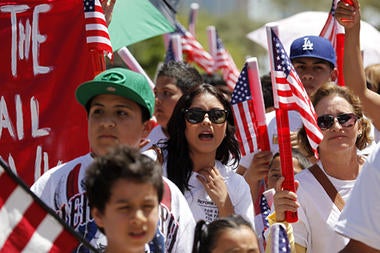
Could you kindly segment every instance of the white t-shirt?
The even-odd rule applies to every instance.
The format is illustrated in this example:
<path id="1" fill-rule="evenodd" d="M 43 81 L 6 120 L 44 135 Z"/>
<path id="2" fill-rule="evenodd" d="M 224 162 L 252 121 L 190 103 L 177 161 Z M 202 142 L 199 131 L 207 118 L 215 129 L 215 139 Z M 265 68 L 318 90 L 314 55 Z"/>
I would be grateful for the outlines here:
<path id="1" fill-rule="evenodd" d="M 307 248 L 307 253 L 315 252 L 324 253 L 339 252 L 348 243 L 348 239 L 343 236 L 336 233 L 334 228 L 341 212 L 332 201 L 322 186 L 308 169 L 306 169 L 296 175 L 295 177 L 300 183 L 297 193 L 297 199 L 300 204 L 300 208 L 298 208 L 298 222 L 292 223 L 295 242 L 303 247 Z M 330 176 L 325 173 L 331 182 L 345 201 L 346 201 L 354 185 L 355 180 L 340 180 Z M 324 171 L 322 164 L 318 162 L 319 167 Z"/>
<path id="2" fill-rule="evenodd" d="M 65 222 L 85 237 L 85 239 L 98 249 L 103 249 L 106 245 L 106 238 L 97 228 L 94 220 L 90 215 L 90 209 L 85 192 L 83 180 L 85 176 L 85 172 L 87 168 L 93 160 L 90 153 L 51 169 L 46 172 L 32 185 L 31 190 L 59 215 Z M 176 185 L 164 177 L 165 186 L 164 197 L 160 207 L 160 230 L 165 238 L 165 242 L 166 252 L 191 252 L 193 239 L 193 232 L 195 227 L 195 223 L 186 200 Z M 79 247 L 77 252 L 90 252 L 87 250 Z M 151 251 L 156 252 L 158 249 L 151 248 Z"/>
<path id="3" fill-rule="evenodd" d="M 361 171 L 354 188 L 339 218 L 339 220 L 335 227 L 336 231 L 348 237 L 364 243 L 380 251 L 380 144 L 377 144 L 376 148 L 366 162 Z"/>
<path id="4" fill-rule="evenodd" d="M 220 161 L 216 161 L 215 164 L 220 173 L 224 178 L 227 188 L 227 190 L 236 214 L 239 214 L 253 225 L 254 223 L 254 212 L 250 189 L 244 178 L 240 175 L 234 172 L 234 171 L 231 167 L 223 165 Z M 218 218 L 218 208 L 207 193 L 202 184 L 195 176 L 199 173 L 192 172 L 189 182 L 190 191 L 185 191 L 184 195 L 187 200 L 194 217 L 195 221 L 204 220 L 207 222 L 211 222 L 217 218 Z M 166 171 L 166 163 L 163 164 L 164 171 Z"/>
<path id="5" fill-rule="evenodd" d="M 167 140 L 167 136 L 164 133 L 161 125 L 157 125 L 152 129 L 147 138 L 148 139 L 151 141 L 145 146 L 140 149 L 141 151 L 145 151 L 151 147 L 152 145 L 156 144 L 161 140 Z"/>

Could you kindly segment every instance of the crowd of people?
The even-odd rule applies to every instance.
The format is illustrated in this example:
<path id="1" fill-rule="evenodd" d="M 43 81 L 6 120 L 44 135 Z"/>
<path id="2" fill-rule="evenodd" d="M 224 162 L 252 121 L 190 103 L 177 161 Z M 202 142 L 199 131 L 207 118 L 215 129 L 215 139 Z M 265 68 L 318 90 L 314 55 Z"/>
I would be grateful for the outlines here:
<path id="1" fill-rule="evenodd" d="M 272 96 L 264 95 L 271 151 L 255 151 L 242 157 L 235 134 L 235 124 L 230 100 L 232 91 L 219 80 L 200 74 L 197 69 L 183 62 L 167 62 L 159 68 L 153 91 L 143 75 L 121 67 L 109 68 L 78 87 L 75 96 L 87 114 L 90 152 L 47 171 L 32 185 L 31 190 L 89 242 L 102 252 L 195 252 L 271 252 L 273 239 L 269 228 L 277 223 L 283 224 L 291 252 L 316 252 L 320 253 L 343 252 L 380 252 L 380 144 L 375 144 L 380 138 L 380 115 L 377 111 L 380 107 L 378 66 L 364 69 L 360 49 L 360 8 L 358 0 L 353 0 L 351 5 L 340 1 L 334 16 L 345 29 L 344 77 L 346 88 L 336 85 L 337 72 L 335 51 L 330 41 L 321 37 L 308 35 L 295 39 L 290 48 L 290 59 L 312 102 L 317 115 L 317 123 L 324 137 L 318 147 L 319 158 L 314 157 L 298 112 L 288 112 L 292 142 L 296 192 L 284 190 L 278 149 L 277 128 Z M 271 75 L 262 75 L 263 91 L 272 93 Z M 285 212 L 298 212 L 298 222 L 286 223 Z M 266 214 L 254 209 L 264 204 L 268 206 Z M 76 252 L 90 252 L 84 245 L 78 245 Z M 265 192 L 259 192 L 260 182 L 265 182 Z M 157 123 L 153 129 L 151 121 L 154 117 Z M 266 224 L 258 225 L 257 216 Z"/>

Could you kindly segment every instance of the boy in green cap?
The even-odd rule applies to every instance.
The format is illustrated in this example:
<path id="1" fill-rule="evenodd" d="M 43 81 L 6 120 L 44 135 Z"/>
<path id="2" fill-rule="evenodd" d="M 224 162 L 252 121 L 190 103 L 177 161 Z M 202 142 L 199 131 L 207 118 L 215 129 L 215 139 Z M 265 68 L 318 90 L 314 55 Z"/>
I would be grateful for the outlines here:
<path id="1" fill-rule="evenodd" d="M 94 157 L 105 155 L 112 148 L 118 145 L 127 145 L 131 147 L 140 148 L 151 129 L 150 119 L 154 110 L 154 96 L 147 80 L 143 75 L 123 68 L 112 68 L 101 73 L 92 80 L 84 83 L 77 88 L 76 95 L 78 101 L 86 110 L 88 117 L 88 137 L 91 150 L 88 154 L 79 157 L 49 170 L 31 186 L 31 190 L 49 206 L 58 213 L 63 220 L 86 238 L 92 244 L 99 249 L 103 249 L 106 245 L 106 238 L 98 229 L 90 214 L 90 210 L 85 192 L 83 180 L 88 166 L 92 162 Z M 155 237 L 155 241 L 149 245 L 154 252 L 190 252 L 192 239 L 188 236 L 192 234 L 195 224 L 186 201 L 177 187 L 164 177 L 165 189 L 164 197 L 160 207 L 160 213 L 159 228 Z M 90 252 L 83 247 L 79 246 L 76 252 Z M 181 223 L 178 221 L 181 215 Z"/>

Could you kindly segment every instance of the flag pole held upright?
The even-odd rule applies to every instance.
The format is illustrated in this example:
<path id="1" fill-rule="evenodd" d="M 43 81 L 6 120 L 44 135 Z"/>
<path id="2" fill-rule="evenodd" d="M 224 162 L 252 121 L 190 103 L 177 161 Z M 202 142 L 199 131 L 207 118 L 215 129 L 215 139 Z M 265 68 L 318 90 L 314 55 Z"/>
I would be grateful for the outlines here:
<path id="1" fill-rule="evenodd" d="M 217 41 L 216 30 L 215 26 L 208 26 L 207 28 L 207 32 L 208 42 L 209 52 L 214 59 L 216 59 L 217 49 Z M 215 68 L 214 69 L 215 71 Z"/>
<path id="2" fill-rule="evenodd" d="M 195 25 L 196 25 L 197 16 L 199 8 L 199 4 L 194 2 L 190 5 L 190 6 L 189 24 L 188 25 L 189 32 L 195 37 L 196 37 Z"/>
<path id="3" fill-rule="evenodd" d="M 336 57 L 337 61 L 336 64 L 338 71 L 338 77 L 337 84 L 340 86 L 345 86 L 344 81 L 343 61 L 344 59 L 344 46 L 345 34 L 343 28 L 340 24 L 336 24 L 338 25 L 337 29 L 336 40 Z"/>
<path id="4" fill-rule="evenodd" d="M 265 115 L 265 107 L 264 103 L 262 90 L 258 65 L 256 57 L 252 57 L 246 60 L 248 67 L 248 77 L 251 88 L 252 92 L 252 98 L 254 105 L 254 109 L 257 122 L 257 142 L 258 148 L 262 151 L 269 151 L 270 149 L 269 140 L 266 122 Z"/>
<path id="5" fill-rule="evenodd" d="M 273 24 L 268 24 L 266 28 L 267 33 L 268 51 L 270 60 L 271 72 L 272 83 L 273 89 L 274 105 L 276 112 L 276 117 L 278 136 L 278 140 L 280 156 L 280 160 L 282 175 L 285 179 L 283 183 L 282 188 L 289 191 L 295 192 L 294 175 L 294 170 L 293 168 L 292 157 L 290 135 L 288 115 L 288 110 L 279 107 L 279 100 L 277 91 L 276 70 L 274 60 L 273 49 L 272 32 L 274 34 L 278 27 Z M 285 211 L 285 220 L 290 223 L 298 221 L 298 217 L 297 212 L 293 212 Z"/>
<path id="6" fill-rule="evenodd" d="M 121 47 L 117 52 L 126 65 L 132 70 L 136 72 L 140 73 L 144 75 L 148 81 L 152 90 L 154 89 L 155 85 L 140 65 L 135 58 L 130 52 L 127 47 Z"/>

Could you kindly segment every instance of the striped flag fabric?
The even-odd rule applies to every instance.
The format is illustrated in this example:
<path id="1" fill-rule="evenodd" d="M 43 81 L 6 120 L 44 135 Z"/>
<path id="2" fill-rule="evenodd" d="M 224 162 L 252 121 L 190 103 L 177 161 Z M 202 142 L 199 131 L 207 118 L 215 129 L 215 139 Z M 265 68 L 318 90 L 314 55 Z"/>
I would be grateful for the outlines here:
<path id="1" fill-rule="evenodd" d="M 84 0 L 85 29 L 86 33 L 86 41 L 90 48 L 102 51 L 108 54 L 112 54 L 113 51 L 108 30 L 107 25 L 103 11 L 102 7 L 99 0 Z"/>
<path id="2" fill-rule="evenodd" d="M 344 52 L 344 39 L 345 35 L 344 33 L 344 29 L 337 21 L 334 17 L 335 15 L 335 11 L 337 4 L 338 0 L 332 0 L 332 4 L 326 22 L 321 31 L 319 36 L 323 37 L 329 40 L 332 44 L 335 50 L 336 54 L 336 66 L 338 70 L 338 77 L 336 81 L 339 85 L 344 86 L 343 64 Z"/>
<path id="3" fill-rule="evenodd" d="M 270 248 L 271 246 L 271 251 L 269 252 L 276 253 L 290 253 L 291 251 L 288 237 L 284 225 L 280 223 L 276 223 L 272 225 L 271 224 L 270 231 L 271 243 Z"/>
<path id="4" fill-rule="evenodd" d="M 36 252 L 43 253 L 48 252 L 52 253 L 65 252 L 72 252 L 80 242 L 93 252 L 97 251 L 85 241 L 63 222 L 59 219 L 57 215 L 32 193 L 29 189 L 9 168 L 0 158 L 0 183 L 1 187 L 0 196 L 0 252 Z"/>
<path id="5" fill-rule="evenodd" d="M 257 148 L 257 131 L 255 123 L 256 119 L 254 109 L 254 103 L 252 97 L 252 92 L 250 88 L 248 76 L 247 62 L 243 68 L 238 78 L 238 80 L 232 94 L 231 101 L 232 108 L 236 127 L 236 132 L 235 134 L 240 146 L 240 149 L 242 156 L 254 152 Z"/>
<path id="6" fill-rule="evenodd" d="M 265 233 L 269 228 L 270 226 L 268 219 L 268 215 L 271 213 L 271 209 L 269 205 L 266 197 L 264 194 L 260 194 L 260 197 L 258 198 L 259 206 L 255 206 L 255 219 L 254 217 L 255 225 L 255 229 L 258 235 L 259 246 L 260 248 L 260 252 L 264 252 L 266 246 Z"/>
<path id="7" fill-rule="evenodd" d="M 273 30 L 274 29 L 270 29 L 270 37 L 272 48 L 268 49 L 272 51 L 273 59 L 273 64 L 274 70 L 272 70 L 275 80 L 275 84 L 273 89 L 274 95 L 277 99 L 278 105 L 275 104 L 278 108 L 288 110 L 295 110 L 299 112 L 310 144 L 316 156 L 317 156 L 317 148 L 323 137 L 322 133 L 316 122 L 316 114 L 313 106 L 303 86 L 303 85 L 290 61 L 288 56 L 281 42 Z"/>
<path id="8" fill-rule="evenodd" d="M 182 38 L 182 49 L 183 53 L 187 56 L 186 59 L 187 62 L 194 62 L 205 71 L 210 74 L 213 73 L 214 67 L 214 59 L 202 46 L 189 31 L 186 30 L 181 24 L 177 22 L 176 25 L 176 32 L 180 34 Z"/>
<path id="9" fill-rule="evenodd" d="M 322 29 L 319 36 L 323 37 L 329 40 L 333 45 L 335 49 L 336 47 L 336 36 L 338 25 L 340 25 L 334 18 L 337 1 L 338 0 L 332 0 L 332 5 L 325 24 Z"/>
<path id="10" fill-rule="evenodd" d="M 217 32 L 216 33 L 216 50 L 217 48 L 215 59 L 215 69 L 221 71 L 224 79 L 228 87 L 232 90 L 233 90 L 235 86 L 239 76 L 239 72 L 234 61 L 233 60 L 229 52 L 225 49 L 222 41 Z"/>

